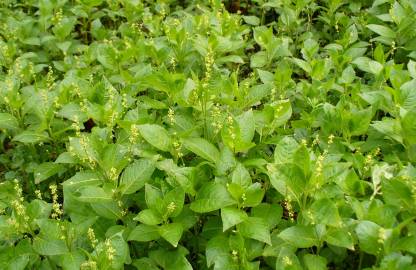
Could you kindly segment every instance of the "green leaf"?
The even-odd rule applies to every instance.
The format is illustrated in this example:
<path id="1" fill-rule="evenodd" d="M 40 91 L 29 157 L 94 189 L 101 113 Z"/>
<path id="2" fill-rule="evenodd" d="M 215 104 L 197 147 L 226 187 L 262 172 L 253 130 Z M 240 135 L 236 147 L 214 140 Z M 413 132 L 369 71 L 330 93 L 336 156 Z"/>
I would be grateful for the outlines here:
<path id="1" fill-rule="evenodd" d="M 400 91 L 398 97 L 397 103 L 398 103 L 405 109 L 411 112 L 412 111 L 416 108 L 416 94 L 414 90 L 416 87 L 416 78 L 412 80 L 404 83 L 400 86 Z"/>
<path id="2" fill-rule="evenodd" d="M 27 213 L 28 215 L 32 220 L 44 218 L 47 219 L 51 213 L 52 207 L 50 204 L 42 200 L 36 199 L 31 201 L 29 205 L 27 207 Z"/>
<path id="3" fill-rule="evenodd" d="M 282 247 L 279 252 L 278 255 L 276 262 L 275 269 L 278 270 L 304 270 L 304 269 L 301 264 L 298 257 L 296 256 L 295 252 L 287 247 Z"/>
<path id="4" fill-rule="evenodd" d="M 326 258 L 321 256 L 309 254 L 306 254 L 303 258 L 303 260 L 307 270 L 326 270 L 327 268 L 326 263 L 327 265 L 327 261 Z"/>
<path id="5" fill-rule="evenodd" d="M 266 65 L 268 60 L 266 52 L 262 51 L 256 53 L 252 55 L 251 54 L 250 63 L 250 67 L 253 68 L 262 67 Z"/>
<path id="6" fill-rule="evenodd" d="M 25 130 L 14 137 L 13 140 L 14 141 L 22 142 L 23 143 L 28 144 L 33 143 L 31 144 L 48 141 L 49 137 L 46 132 L 38 132 L 29 130 Z"/>
<path id="7" fill-rule="evenodd" d="M 414 202 L 412 192 L 408 185 L 402 181 L 396 179 L 392 179 L 388 181 L 382 181 L 382 191 L 383 197 L 386 203 L 399 207 L 405 207 L 409 209 L 413 207 Z"/>
<path id="8" fill-rule="evenodd" d="M 143 257 L 136 260 L 133 260 L 132 265 L 136 267 L 138 269 L 157 270 L 160 270 L 160 268 L 158 268 L 154 261 L 146 257 Z"/>
<path id="9" fill-rule="evenodd" d="M 244 207 L 254 207 L 261 203 L 263 199 L 265 192 L 265 191 L 262 187 L 261 183 L 257 182 L 249 186 L 245 191 L 245 199 L 242 198 Z"/>
<path id="10" fill-rule="evenodd" d="M 280 221 L 282 217 L 283 213 L 283 209 L 280 205 L 276 204 L 274 204 L 262 203 L 257 206 L 252 208 L 251 211 L 251 216 L 263 218 L 268 224 L 270 229 L 275 227 Z"/>
<path id="11" fill-rule="evenodd" d="M 39 237 L 36 237 L 33 241 L 33 248 L 38 254 L 48 256 L 58 255 L 65 254 L 69 251 L 64 240 L 60 240 L 50 239 L 47 240 Z"/>
<path id="12" fill-rule="evenodd" d="M 273 187 L 283 195 L 288 195 L 298 200 L 302 195 L 305 190 L 307 182 L 306 181 L 305 176 L 303 172 L 299 167 L 294 164 L 286 164 L 284 165 L 268 166 L 270 178 L 271 183 Z"/>
<path id="13" fill-rule="evenodd" d="M 57 112 L 57 116 L 63 117 L 68 119 L 72 121 L 84 123 L 86 120 L 88 120 L 87 115 L 83 112 L 82 111 L 80 105 L 75 103 L 69 103 L 67 104 L 66 104 Z"/>
<path id="14" fill-rule="evenodd" d="M 415 123 L 416 115 L 416 108 L 411 111 L 407 112 L 405 116 L 402 118 L 401 122 L 402 130 L 404 137 L 405 141 L 406 141 L 410 144 L 416 144 L 416 127 Z M 416 104 L 413 105 L 414 109 L 416 105 Z M 413 91 L 415 91 L 414 88 Z"/>
<path id="15" fill-rule="evenodd" d="M 101 183 L 103 182 L 103 181 L 98 173 L 91 171 L 79 171 L 81 172 L 77 172 L 74 176 L 62 183 L 64 187 L 64 189 L 67 188 L 73 190 L 80 187 L 85 186 L 96 186 Z"/>
<path id="16" fill-rule="evenodd" d="M 36 184 L 38 184 L 43 181 L 56 174 L 65 172 L 66 170 L 64 166 L 60 164 L 51 162 L 45 162 L 35 167 L 34 172 L 34 179 Z"/>
<path id="17" fill-rule="evenodd" d="M 391 29 L 390 28 L 383 25 L 371 24 L 367 25 L 367 29 L 368 28 L 374 32 L 380 35 L 381 36 L 393 39 L 396 37 L 396 33 Z"/>
<path id="18" fill-rule="evenodd" d="M 237 117 L 236 120 L 237 120 L 240 132 L 241 141 L 245 143 L 250 143 L 252 140 L 255 134 L 255 121 L 254 117 L 253 112 L 252 110 L 248 110 Z"/>
<path id="19" fill-rule="evenodd" d="M 353 60 L 355 61 L 351 62 L 356 65 L 359 69 L 366 72 L 371 73 L 375 75 L 379 75 L 383 69 L 383 65 L 367 57 L 359 57 Z"/>
<path id="20" fill-rule="evenodd" d="M 153 161 L 146 159 L 141 159 L 136 161 L 125 169 L 121 177 L 120 182 L 119 190 L 120 190 L 122 194 L 130 194 L 134 193 L 144 187 L 145 183 L 149 180 L 155 169 L 155 164 Z"/>
<path id="21" fill-rule="evenodd" d="M 396 250 L 400 250 L 409 252 L 413 254 L 414 255 L 416 255 L 416 245 L 414 244 L 416 241 L 416 236 L 412 235 L 413 236 L 408 236 L 397 239 L 397 241 L 394 246 Z"/>
<path id="22" fill-rule="evenodd" d="M 202 186 L 202 187 L 197 193 L 195 201 L 191 203 L 190 208 L 195 212 L 202 213 L 209 212 L 232 205 L 236 203 L 231 197 L 226 188 L 223 184 L 209 182 Z"/>
<path id="23" fill-rule="evenodd" d="M 193 270 L 192 266 L 185 257 L 189 252 L 185 249 L 181 247 L 170 251 L 163 249 L 159 249 L 149 252 L 149 257 L 159 265 L 162 269 L 169 270 Z"/>
<path id="24" fill-rule="evenodd" d="M 223 226 L 223 230 L 224 232 L 233 226 L 238 224 L 242 222 L 248 218 L 247 213 L 242 210 L 232 207 L 226 207 L 221 209 L 221 215 Z"/>
<path id="25" fill-rule="evenodd" d="M 364 134 L 367 132 L 369 126 L 373 116 L 372 109 L 372 107 L 367 107 L 369 108 L 357 111 L 351 111 L 351 118 L 349 123 L 350 133 L 352 136 L 356 136 Z"/>
<path id="26" fill-rule="evenodd" d="M 13 130 L 15 130 L 19 128 L 19 124 L 17 119 L 15 117 L 8 113 L 0 113 L 0 129 Z"/>
<path id="27" fill-rule="evenodd" d="M 158 230 L 160 236 L 166 240 L 176 248 L 181 237 L 183 232 L 183 228 L 181 224 L 177 223 L 168 223 L 170 224 L 165 224 L 160 226 Z"/>
<path id="28" fill-rule="evenodd" d="M 347 229 L 343 228 L 329 228 L 327 232 L 324 237 L 324 240 L 329 244 L 340 247 L 347 248 L 351 250 L 354 250 L 354 241 L 352 237 L 352 235 Z"/>
<path id="29" fill-rule="evenodd" d="M 168 133 L 162 126 L 155 124 L 144 124 L 142 125 L 138 125 L 138 128 L 140 133 L 145 140 L 153 146 L 163 151 L 169 151 L 171 147 L 171 138 Z"/>
<path id="30" fill-rule="evenodd" d="M 282 100 L 275 102 L 273 105 L 274 111 L 275 109 L 273 124 L 275 127 L 279 127 L 286 123 L 291 117 L 292 115 L 292 109 L 291 105 L 290 100 Z"/>
<path id="31" fill-rule="evenodd" d="M 157 225 L 162 223 L 163 221 L 163 220 L 160 214 L 154 210 L 152 209 L 145 209 L 140 212 L 139 213 L 134 219 L 135 220 L 139 221 L 147 225 Z"/>
<path id="32" fill-rule="evenodd" d="M 106 171 L 108 178 L 115 177 L 111 175 L 115 174 L 114 173 L 113 170 L 115 169 L 116 176 L 117 180 L 121 171 L 129 162 L 126 155 L 127 153 L 127 148 L 123 145 L 116 143 L 118 144 L 110 144 L 104 147 L 103 152 L 101 156 L 101 159 L 100 166 Z"/>
<path id="33" fill-rule="evenodd" d="M 341 223 L 341 219 L 338 212 L 338 209 L 334 202 L 327 198 L 326 198 L 321 199 L 316 201 L 312 204 L 310 209 L 313 220 L 314 223 L 330 225 L 335 226 L 339 226 L 343 223 Z"/>
<path id="34" fill-rule="evenodd" d="M 180 187 L 178 187 L 173 189 L 166 193 L 163 199 L 162 211 L 160 212 L 165 213 L 166 218 L 169 217 L 174 217 L 178 216 L 181 212 L 184 206 L 185 194 L 184 190 Z"/>
<path id="35" fill-rule="evenodd" d="M 145 184 L 145 197 L 146 203 L 149 208 L 156 209 L 160 209 L 162 204 L 163 204 L 162 193 L 159 189 L 149 184 Z"/>
<path id="36" fill-rule="evenodd" d="M 243 187 L 249 187 L 247 186 L 251 185 L 252 181 L 251 177 L 247 169 L 240 163 L 239 162 L 233 171 L 232 176 L 232 182 L 236 184 L 238 184 Z"/>
<path id="37" fill-rule="evenodd" d="M 274 162 L 278 164 L 290 163 L 293 159 L 293 156 L 296 151 L 297 150 L 299 145 L 294 138 L 287 136 L 285 136 L 278 142 L 275 148 L 274 155 Z"/>
<path id="38" fill-rule="evenodd" d="M 409 60 L 408 65 L 407 63 L 407 68 L 409 72 L 411 77 L 414 79 L 416 79 L 416 62 L 412 60 Z"/>
<path id="39" fill-rule="evenodd" d="M 140 224 L 134 228 L 130 233 L 128 237 L 128 241 L 132 241 L 147 242 L 155 240 L 159 238 L 160 238 L 159 232 L 159 228 L 157 226 L 153 226 L 144 224 Z"/>
<path id="40" fill-rule="evenodd" d="M 66 270 L 78 270 L 80 269 L 80 265 L 85 261 L 84 253 L 83 255 L 80 251 L 73 251 L 75 252 L 70 252 L 66 254 L 62 255 L 62 261 L 63 269 Z"/>
<path id="41" fill-rule="evenodd" d="M 271 245 L 271 238 L 269 229 L 269 225 L 266 221 L 265 219 L 257 217 L 248 217 L 246 220 L 239 224 L 237 226 L 238 231 L 245 237 L 251 238 L 265 243 Z"/>
<path id="42" fill-rule="evenodd" d="M 111 265 L 113 269 L 119 269 L 124 268 L 124 264 L 129 262 L 130 258 L 129 253 L 129 247 L 126 241 L 124 240 L 122 231 L 117 233 L 111 236 L 110 241 L 111 245 L 114 249 L 115 251 Z"/>
<path id="43" fill-rule="evenodd" d="M 381 121 L 374 121 L 371 125 L 373 128 L 382 134 L 384 134 L 386 137 L 391 138 L 400 143 L 403 143 L 403 138 L 401 134 L 402 133 L 401 129 L 402 129 L 400 122 L 395 119 L 387 118 L 385 118 Z"/>
<path id="44" fill-rule="evenodd" d="M 258 17 L 254 16 L 242 16 L 243 19 L 246 23 L 251 25 L 256 26 L 260 24 L 260 19 Z"/>
<path id="45" fill-rule="evenodd" d="M 314 246 L 318 246 L 319 243 L 316 232 L 314 227 L 310 226 L 298 225 L 297 225 L 287 228 L 281 232 L 278 236 L 293 246 L 297 248 L 308 248 Z"/>
<path id="46" fill-rule="evenodd" d="M 340 79 L 339 80 L 341 83 L 348 84 L 352 83 L 356 77 L 356 74 L 353 68 L 350 65 L 346 68 L 345 68 Z"/>
<path id="47" fill-rule="evenodd" d="M 113 220 L 117 220 L 122 218 L 122 210 L 115 200 L 110 202 L 97 202 L 91 203 L 91 207 L 98 216 Z"/>
<path id="48" fill-rule="evenodd" d="M 189 138 L 181 140 L 184 146 L 184 147 L 201 157 L 213 163 L 215 163 L 219 160 L 220 156 L 220 154 L 218 150 L 213 144 L 206 140 L 202 138 Z"/>
<path id="49" fill-rule="evenodd" d="M 308 150 L 304 145 L 301 145 L 296 151 L 293 156 L 293 160 L 296 165 L 300 168 L 301 168 L 305 176 L 309 175 L 310 171 L 310 158 Z"/>
<path id="50" fill-rule="evenodd" d="M 299 67 L 303 70 L 308 74 L 310 74 L 312 72 L 312 68 L 310 64 L 307 62 L 301 59 L 295 58 L 290 59 Z"/>
<path id="51" fill-rule="evenodd" d="M 383 246 L 378 241 L 381 234 L 379 233 L 386 231 L 385 229 L 375 223 L 371 222 L 372 221 L 363 220 L 362 222 L 361 220 L 355 230 L 359 241 L 359 245 L 362 250 L 367 253 L 375 255 L 379 254 L 380 250 Z"/>
<path id="52" fill-rule="evenodd" d="M 79 191 L 80 195 L 76 199 L 82 202 L 94 203 L 99 202 L 109 202 L 113 201 L 112 194 L 107 192 L 102 188 L 93 186 L 85 186 L 87 187 L 82 187 Z"/>
<path id="53" fill-rule="evenodd" d="M 229 238 L 224 235 L 219 235 L 213 237 L 208 241 L 205 252 L 206 256 L 207 266 L 210 267 L 214 265 L 214 269 L 223 269 L 238 270 L 239 266 L 233 261 L 230 255 L 229 244 Z"/>

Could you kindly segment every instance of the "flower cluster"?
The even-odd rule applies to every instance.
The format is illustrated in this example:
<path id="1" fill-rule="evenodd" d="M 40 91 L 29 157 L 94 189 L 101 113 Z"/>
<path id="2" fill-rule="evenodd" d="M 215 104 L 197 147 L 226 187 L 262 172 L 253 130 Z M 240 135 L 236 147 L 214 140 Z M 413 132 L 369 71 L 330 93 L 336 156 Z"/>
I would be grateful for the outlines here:
<path id="1" fill-rule="evenodd" d="M 288 199 L 283 201 L 283 206 L 286 210 L 288 214 L 289 220 L 293 222 L 294 222 L 295 214 L 293 208 L 293 207 L 290 200 Z"/>
<path id="2" fill-rule="evenodd" d="M 114 258 L 115 254 L 116 251 L 112 245 L 111 241 L 110 239 L 106 239 L 105 244 L 104 242 L 105 248 L 105 250 L 108 261 L 112 262 Z"/>
<path id="3" fill-rule="evenodd" d="M 95 248 L 98 242 L 98 240 L 96 238 L 94 230 L 92 228 L 88 228 L 87 235 L 89 240 L 92 247 Z"/>
<path id="4" fill-rule="evenodd" d="M 171 108 L 169 108 L 167 118 L 168 116 L 169 123 L 172 125 L 176 122 L 175 117 L 175 113 L 173 109 Z"/>
<path id="5" fill-rule="evenodd" d="M 215 135 L 216 134 L 218 133 L 222 130 L 223 126 L 223 120 L 221 112 L 221 109 L 219 104 L 215 104 L 212 109 L 211 112 L 211 116 L 213 120 L 211 125 L 213 126 Z"/>
<path id="6" fill-rule="evenodd" d="M 98 269 L 97 264 L 95 261 L 91 260 L 84 262 L 80 265 L 80 269 L 83 270 L 96 270 Z"/>
<path id="7" fill-rule="evenodd" d="M 13 225 L 18 229 L 22 229 L 23 230 L 28 227 L 29 216 L 27 214 L 26 208 L 24 204 L 23 203 L 24 201 L 23 192 L 18 180 L 14 178 L 14 189 L 16 193 L 16 197 L 11 203 L 12 206 L 14 210 L 16 217 L 17 218 L 11 218 L 9 219 L 9 223 Z"/>
<path id="8" fill-rule="evenodd" d="M 132 124 L 130 128 L 130 133 L 129 142 L 132 144 L 136 143 L 139 136 L 139 131 L 137 125 L 133 124 Z"/>
<path id="9" fill-rule="evenodd" d="M 61 208 L 62 205 L 58 202 L 58 196 L 57 189 L 57 185 L 53 184 L 49 186 L 51 192 L 53 204 L 52 202 L 52 209 L 53 211 L 51 215 L 52 218 L 57 219 L 59 220 L 63 213 L 63 211 Z"/>
<path id="10" fill-rule="evenodd" d="M 236 139 L 236 136 L 234 124 L 234 120 L 232 116 L 230 114 L 227 118 L 228 130 L 229 135 L 233 141 L 234 140 Z"/>

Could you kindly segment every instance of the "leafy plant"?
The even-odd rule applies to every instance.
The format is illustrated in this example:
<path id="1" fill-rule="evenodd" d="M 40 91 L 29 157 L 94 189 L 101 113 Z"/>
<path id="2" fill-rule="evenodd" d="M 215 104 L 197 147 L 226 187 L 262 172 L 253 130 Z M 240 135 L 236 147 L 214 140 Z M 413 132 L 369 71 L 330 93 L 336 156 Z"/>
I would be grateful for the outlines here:
<path id="1" fill-rule="evenodd" d="M 153 1 L 103 0 L 32 0 L 28 1 L 7 0 L 0 2 L 0 269 L 232 269 L 381 269 L 414 269 L 416 250 L 416 123 L 416 4 L 409 0 L 345 1 L 334 0 L 316 1 L 305 0 L 207 1 L 175 0 Z"/>

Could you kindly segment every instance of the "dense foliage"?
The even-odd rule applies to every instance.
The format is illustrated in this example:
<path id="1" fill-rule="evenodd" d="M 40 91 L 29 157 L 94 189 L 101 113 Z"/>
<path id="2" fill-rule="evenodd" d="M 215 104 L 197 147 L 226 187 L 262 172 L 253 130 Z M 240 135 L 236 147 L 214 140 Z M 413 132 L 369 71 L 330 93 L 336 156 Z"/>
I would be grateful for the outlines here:
<path id="1" fill-rule="evenodd" d="M 416 41 L 416 2 L 412 0 L 254 0 L 250 1 L 132 0 L 1 0 L 0 9 L 0 269 L 106 269 L 177 270 L 200 269 L 232 270 L 279 269 L 416 269 L 416 99 Z"/>

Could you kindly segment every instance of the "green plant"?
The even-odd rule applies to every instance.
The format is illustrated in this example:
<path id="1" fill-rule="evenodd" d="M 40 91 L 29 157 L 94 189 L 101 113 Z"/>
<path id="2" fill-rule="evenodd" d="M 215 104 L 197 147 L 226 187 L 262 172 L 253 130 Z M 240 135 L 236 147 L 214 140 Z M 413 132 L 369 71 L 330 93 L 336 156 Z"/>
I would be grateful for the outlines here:
<path id="1" fill-rule="evenodd" d="M 414 269 L 416 249 L 416 123 L 416 4 L 410 0 L 345 1 L 337 0 L 210 1 L 50 0 L 7 0 L 0 4 L 0 269 L 161 269 L 174 270 L 197 269 L 381 269 Z"/>

